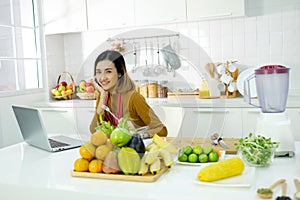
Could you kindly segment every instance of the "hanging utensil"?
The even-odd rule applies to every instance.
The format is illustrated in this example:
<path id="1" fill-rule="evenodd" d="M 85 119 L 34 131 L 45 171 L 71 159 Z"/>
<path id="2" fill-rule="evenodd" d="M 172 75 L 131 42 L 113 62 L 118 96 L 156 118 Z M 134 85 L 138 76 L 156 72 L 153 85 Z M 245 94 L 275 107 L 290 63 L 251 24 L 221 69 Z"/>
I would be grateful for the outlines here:
<path id="1" fill-rule="evenodd" d="M 144 71 L 143 70 L 143 75 L 146 77 L 150 76 L 151 73 L 150 68 L 148 65 L 148 50 L 147 41 L 145 41 L 145 55 L 146 53 L 145 61 L 146 67 Z"/>
<path id="2" fill-rule="evenodd" d="M 166 46 L 162 48 L 162 52 L 165 60 L 171 67 L 173 70 L 177 70 L 181 66 L 181 62 L 178 56 L 174 50 L 171 45 L 171 41 L 169 37 L 169 44 Z"/>
<path id="3" fill-rule="evenodd" d="M 132 69 L 132 73 L 135 73 L 136 72 L 137 64 L 137 57 L 136 46 L 134 43 L 133 49 L 134 63 L 134 67 Z"/>
<path id="4" fill-rule="evenodd" d="M 163 72 L 164 66 L 163 67 L 160 63 L 160 51 L 159 42 L 157 39 L 157 56 L 158 58 L 157 63 L 159 63 L 155 66 L 154 70 L 155 74 L 159 75 L 160 74 Z"/>

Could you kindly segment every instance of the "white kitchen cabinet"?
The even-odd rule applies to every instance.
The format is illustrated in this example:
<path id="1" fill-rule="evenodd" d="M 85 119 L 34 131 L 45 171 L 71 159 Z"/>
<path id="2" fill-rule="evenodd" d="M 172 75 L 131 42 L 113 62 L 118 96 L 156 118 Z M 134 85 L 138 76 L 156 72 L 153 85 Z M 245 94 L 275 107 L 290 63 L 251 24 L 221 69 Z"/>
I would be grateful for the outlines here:
<path id="1" fill-rule="evenodd" d="M 180 107 L 171 107 L 155 105 L 153 105 L 151 106 L 155 113 L 166 127 L 168 131 L 168 137 L 177 137 L 179 133 L 180 128 L 182 123 L 182 120 L 184 116 L 184 109 Z"/>
<path id="2" fill-rule="evenodd" d="M 42 107 L 38 109 L 40 109 L 42 117 L 43 117 L 44 126 L 48 134 L 70 134 L 72 135 L 76 134 L 76 124 L 74 119 L 74 115 L 73 108 L 62 108 L 46 107 Z"/>
<path id="3" fill-rule="evenodd" d="M 88 27 L 89 30 L 97 30 L 113 28 L 119 28 L 131 26 L 134 26 L 134 0 L 87 0 Z"/>
<path id="4" fill-rule="evenodd" d="M 79 32 L 87 30 L 86 6 L 85 0 L 44 0 L 43 8 L 44 10 L 44 18 L 45 30 L 45 34 L 55 34 L 60 33 Z"/>
<path id="5" fill-rule="evenodd" d="M 256 134 L 257 119 L 259 116 L 261 112 L 261 109 L 259 108 L 243 108 L 242 110 L 243 128 L 243 137 L 248 136 L 250 132 Z"/>
<path id="6" fill-rule="evenodd" d="M 187 8 L 187 20 L 190 21 L 202 20 L 206 19 L 215 18 L 235 17 L 244 16 L 245 14 L 245 0 L 209 0 L 210 1 L 204 0 L 186 0 Z"/>
<path id="7" fill-rule="evenodd" d="M 222 136 L 226 138 L 239 138 L 243 136 L 242 131 L 242 116 L 241 109 L 237 108 L 184 108 L 185 112 L 182 124 L 180 131 L 180 137 L 204 137 L 209 138 L 213 133 L 217 133 Z"/>
<path id="8" fill-rule="evenodd" d="M 169 23 L 178 22 L 182 22 L 186 20 L 185 0 L 163 0 L 165 1 L 157 0 L 136 0 L 135 3 L 135 22 L 137 26 L 144 25 L 154 24 Z"/>
<path id="9" fill-rule="evenodd" d="M 81 138 L 85 140 L 87 140 L 90 136 L 91 135 L 90 130 L 90 124 L 94 115 L 95 111 L 95 108 L 93 107 L 82 107 L 78 108 L 74 108 L 74 119 L 76 123 L 76 127 Z"/>

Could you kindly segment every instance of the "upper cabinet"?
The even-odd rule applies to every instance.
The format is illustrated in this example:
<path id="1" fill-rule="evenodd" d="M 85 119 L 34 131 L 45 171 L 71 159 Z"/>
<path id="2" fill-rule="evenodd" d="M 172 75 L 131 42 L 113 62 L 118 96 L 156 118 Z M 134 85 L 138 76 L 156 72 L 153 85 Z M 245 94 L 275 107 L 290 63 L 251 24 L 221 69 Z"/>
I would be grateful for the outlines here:
<path id="1" fill-rule="evenodd" d="M 216 18 L 237 17 L 246 15 L 245 14 L 245 0 L 225 0 L 227 1 L 221 0 L 186 0 L 187 12 L 187 20 L 190 21 L 202 20 Z"/>
<path id="2" fill-rule="evenodd" d="M 48 34 L 62 33 L 79 32 L 89 30 L 102 30 L 114 28 L 121 28 L 138 26 L 185 22 L 216 18 L 245 16 L 245 4 L 246 0 L 176 0 L 119 0 L 44 0 L 44 13 L 45 33 Z"/>
<path id="3" fill-rule="evenodd" d="M 45 34 L 67 33 L 72 32 L 79 32 L 87 30 L 86 9 L 86 5 L 85 0 L 44 0 L 43 3 L 44 16 Z"/>
<path id="4" fill-rule="evenodd" d="M 162 0 L 164 1 L 158 0 L 135 0 L 135 20 L 136 26 L 142 25 L 159 24 L 163 23 L 184 22 L 186 19 L 186 9 L 185 0 Z"/>
<path id="5" fill-rule="evenodd" d="M 134 26 L 134 0 L 87 0 L 88 28 L 90 30 L 104 29 L 115 28 L 119 28 L 131 26 Z"/>

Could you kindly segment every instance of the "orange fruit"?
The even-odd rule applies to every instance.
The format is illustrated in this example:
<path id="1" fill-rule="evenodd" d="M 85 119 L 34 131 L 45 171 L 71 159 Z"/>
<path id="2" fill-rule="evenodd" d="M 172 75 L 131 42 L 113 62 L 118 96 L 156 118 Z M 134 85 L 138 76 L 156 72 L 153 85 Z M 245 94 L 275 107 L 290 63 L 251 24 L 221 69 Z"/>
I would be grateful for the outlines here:
<path id="1" fill-rule="evenodd" d="M 95 147 L 92 143 L 88 142 L 87 142 L 79 148 L 79 152 L 82 158 L 89 160 L 89 161 L 93 159 L 95 154 Z"/>
<path id="2" fill-rule="evenodd" d="M 101 131 L 97 131 L 99 132 L 95 132 L 91 135 L 90 140 L 90 141 L 93 145 L 98 146 L 105 144 L 107 140 L 107 137 L 105 133 Z"/>
<path id="3" fill-rule="evenodd" d="M 219 149 L 215 148 L 213 148 L 213 151 L 217 153 L 218 153 L 219 157 L 222 157 L 222 154 Z"/>
<path id="4" fill-rule="evenodd" d="M 92 173 L 98 173 L 102 172 L 102 170 L 103 162 L 101 160 L 93 159 L 89 164 L 89 171 Z"/>
<path id="5" fill-rule="evenodd" d="M 96 158 L 101 160 L 104 161 L 105 157 L 106 157 L 110 150 L 108 146 L 106 145 L 101 145 L 97 147 L 95 152 L 95 156 Z"/>
<path id="6" fill-rule="evenodd" d="M 75 160 L 74 165 L 74 171 L 81 172 L 87 172 L 89 169 L 89 161 L 87 159 L 81 158 L 79 158 Z"/>

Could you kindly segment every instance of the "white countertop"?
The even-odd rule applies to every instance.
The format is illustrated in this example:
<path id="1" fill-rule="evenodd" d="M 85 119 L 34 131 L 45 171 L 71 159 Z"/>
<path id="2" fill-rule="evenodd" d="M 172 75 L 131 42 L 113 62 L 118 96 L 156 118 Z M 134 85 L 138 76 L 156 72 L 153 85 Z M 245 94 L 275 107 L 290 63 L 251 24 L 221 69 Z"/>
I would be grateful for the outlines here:
<path id="1" fill-rule="evenodd" d="M 8 199 L 12 200 L 17 199 L 52 199 L 56 198 L 63 199 L 70 199 L 74 200 L 79 199 L 111 199 L 123 200 L 144 199 L 207 199 L 211 200 L 230 199 L 239 199 L 248 200 L 259 199 L 256 194 L 257 188 L 267 187 L 277 180 L 283 178 L 287 179 L 287 195 L 292 197 L 296 191 L 293 181 L 294 177 L 300 179 L 300 142 L 296 142 L 296 155 L 292 158 L 275 158 L 273 163 L 268 168 L 256 168 L 252 186 L 243 188 L 236 187 L 232 188 L 228 187 L 216 187 L 199 185 L 195 183 L 199 166 L 185 166 L 177 164 L 155 182 L 151 183 L 106 180 L 87 178 L 77 178 L 70 175 L 75 159 L 79 157 L 79 152 L 78 148 L 56 153 L 47 152 L 22 143 L 0 149 L 0 156 L 1 160 L 0 171 L 0 189 L 1 199 Z M 281 189 L 277 188 L 274 192 L 274 197 L 281 195 Z"/>
<path id="2" fill-rule="evenodd" d="M 147 102 L 152 106 L 159 105 L 159 106 L 182 107 L 188 108 L 191 107 L 207 108 L 218 107 L 222 108 L 226 107 L 231 108 L 256 108 L 250 105 L 244 101 L 242 97 L 232 98 L 225 98 L 205 99 L 201 99 L 197 96 L 172 96 L 167 98 L 146 98 Z M 49 107 L 47 106 L 54 107 L 84 107 L 95 108 L 95 100 L 85 100 L 75 99 L 73 100 L 51 100 L 47 102 L 38 102 L 34 103 L 34 106 L 39 107 Z M 287 108 L 300 108 L 300 96 L 289 96 L 287 102 Z M 253 99 L 253 103 L 257 104 L 257 99 Z"/>

